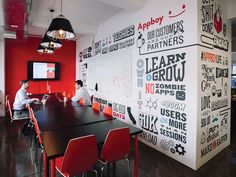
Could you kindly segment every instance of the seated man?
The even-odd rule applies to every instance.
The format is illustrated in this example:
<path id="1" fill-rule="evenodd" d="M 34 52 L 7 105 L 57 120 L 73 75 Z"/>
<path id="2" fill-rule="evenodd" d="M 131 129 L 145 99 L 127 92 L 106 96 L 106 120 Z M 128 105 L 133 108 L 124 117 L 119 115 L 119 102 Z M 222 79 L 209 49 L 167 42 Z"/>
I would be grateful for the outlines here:
<path id="1" fill-rule="evenodd" d="M 30 99 L 27 95 L 26 89 L 27 90 L 29 88 L 30 82 L 27 80 L 20 80 L 21 88 L 17 91 L 13 105 L 14 115 L 15 118 L 18 118 L 29 117 L 29 113 L 26 107 L 26 104 L 29 104 L 35 101 L 39 101 L 39 99 L 35 98 Z M 25 123 L 24 128 L 23 126 L 22 132 L 24 135 L 28 135 L 30 130 L 29 125 L 30 120 L 28 119 Z"/>
<path id="2" fill-rule="evenodd" d="M 84 105 L 91 105 L 91 100 L 90 96 L 88 92 L 83 86 L 83 82 L 80 80 L 79 80 L 75 81 L 75 83 L 76 92 L 75 96 L 70 99 L 74 102 L 79 101 L 82 97 L 84 100 Z"/>
<path id="3" fill-rule="evenodd" d="M 29 117 L 29 115 L 28 111 L 26 107 L 26 104 L 29 104 L 35 101 L 39 101 L 39 99 L 35 98 L 30 99 L 27 95 L 26 89 L 27 90 L 29 88 L 30 84 L 31 83 L 27 80 L 20 80 L 21 88 L 17 91 L 13 105 L 14 115 L 14 117 L 18 118 L 25 117 Z"/>

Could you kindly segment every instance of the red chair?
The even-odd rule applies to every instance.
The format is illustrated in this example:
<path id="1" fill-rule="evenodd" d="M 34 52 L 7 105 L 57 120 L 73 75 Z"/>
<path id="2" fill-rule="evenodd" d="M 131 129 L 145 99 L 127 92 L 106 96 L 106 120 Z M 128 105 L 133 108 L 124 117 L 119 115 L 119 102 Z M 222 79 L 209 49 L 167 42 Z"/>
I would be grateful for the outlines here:
<path id="1" fill-rule="evenodd" d="M 92 109 L 96 111 L 100 111 L 100 103 L 98 102 L 93 102 L 92 107 Z"/>
<path id="2" fill-rule="evenodd" d="M 81 98 L 79 101 L 79 104 L 82 106 L 85 104 L 84 99 L 85 98 Z"/>
<path id="3" fill-rule="evenodd" d="M 29 111 L 31 116 L 31 120 L 32 119 L 36 134 L 37 134 L 37 137 L 36 137 L 41 148 L 41 152 L 40 163 L 40 172 L 42 168 L 42 162 L 44 149 L 41 137 L 41 132 L 39 128 L 37 120 L 34 115 L 33 109 L 29 107 Z M 35 152 L 35 160 L 37 163 L 38 151 L 38 144 L 35 144 L 36 149 Z"/>
<path id="4" fill-rule="evenodd" d="M 103 113 L 107 116 L 112 117 L 112 107 L 108 106 L 104 106 Z"/>
<path id="5" fill-rule="evenodd" d="M 34 121 L 34 115 L 33 110 L 28 103 L 26 106 L 29 112 L 30 121 L 33 125 Z"/>
<path id="6" fill-rule="evenodd" d="M 23 115 L 25 116 L 19 117 L 15 117 L 12 112 L 11 105 L 9 99 L 8 100 L 9 95 L 7 95 L 6 98 L 6 106 L 7 110 L 9 113 L 11 121 L 12 122 L 16 120 L 23 120 L 31 118 L 30 117 Z M 16 109 L 15 111 L 17 111 Z"/>
<path id="7" fill-rule="evenodd" d="M 34 115 L 32 108 L 30 108 L 32 117 L 33 117 L 33 122 L 35 130 L 37 134 L 37 137 L 41 147 L 43 147 L 42 144 L 43 146 L 41 136 L 41 132 L 39 128 L 37 120 Z"/>
<path id="8" fill-rule="evenodd" d="M 31 148 L 32 144 L 33 137 L 35 137 L 35 132 L 33 131 L 34 123 L 34 115 L 33 110 L 28 103 L 26 106 L 29 112 L 29 114 L 30 120 L 29 125 L 31 128 L 31 133 L 29 133 L 33 135 L 30 136 L 30 144 L 29 142 Z"/>
<path id="9" fill-rule="evenodd" d="M 94 171 L 97 177 L 97 171 L 92 169 L 94 168 L 93 167 L 96 163 L 98 159 L 98 156 L 97 147 L 95 135 L 89 135 L 87 136 L 81 137 L 73 139 L 70 140 L 67 146 L 65 153 L 63 157 L 56 158 L 55 164 L 57 169 L 62 175 L 66 177 L 73 176 L 83 173 L 83 174 L 89 171 Z"/>
<path id="10" fill-rule="evenodd" d="M 5 106 L 7 109 L 8 104 L 7 106 L 7 102 L 9 99 L 9 95 L 6 95 L 5 102 Z"/>
<path id="11" fill-rule="evenodd" d="M 128 154 L 130 151 L 130 133 L 129 128 L 125 127 L 123 128 L 113 129 L 109 131 L 106 137 L 106 139 L 102 148 L 99 161 L 103 164 L 102 168 L 101 169 L 101 177 L 103 176 L 103 171 L 105 166 L 110 163 L 114 163 L 116 161 L 124 159 L 125 160 L 128 162 L 129 174 L 130 175 L 131 175 L 129 159 L 127 158 Z"/>

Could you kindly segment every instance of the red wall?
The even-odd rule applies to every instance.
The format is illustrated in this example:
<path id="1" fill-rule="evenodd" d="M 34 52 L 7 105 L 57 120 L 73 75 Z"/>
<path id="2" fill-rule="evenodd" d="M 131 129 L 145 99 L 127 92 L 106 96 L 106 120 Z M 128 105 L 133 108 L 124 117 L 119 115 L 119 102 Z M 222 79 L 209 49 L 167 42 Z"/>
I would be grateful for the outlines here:
<path id="1" fill-rule="evenodd" d="M 54 54 L 39 54 L 36 50 L 39 45 L 41 38 L 36 38 L 30 37 L 22 43 L 15 43 L 12 41 L 5 41 L 5 55 L 6 73 L 5 77 L 6 95 L 10 95 L 10 99 L 13 101 L 16 93 L 20 86 L 20 80 L 27 79 L 27 61 L 45 61 L 60 62 L 60 80 L 56 81 L 48 81 L 51 88 L 51 92 L 64 92 L 69 93 L 73 95 L 75 91 L 74 84 L 76 72 L 75 73 L 76 65 L 76 41 L 64 41 L 62 47 L 54 52 Z M 47 93 L 47 81 L 31 81 L 31 84 L 28 92 L 33 94 L 38 93 Z"/>

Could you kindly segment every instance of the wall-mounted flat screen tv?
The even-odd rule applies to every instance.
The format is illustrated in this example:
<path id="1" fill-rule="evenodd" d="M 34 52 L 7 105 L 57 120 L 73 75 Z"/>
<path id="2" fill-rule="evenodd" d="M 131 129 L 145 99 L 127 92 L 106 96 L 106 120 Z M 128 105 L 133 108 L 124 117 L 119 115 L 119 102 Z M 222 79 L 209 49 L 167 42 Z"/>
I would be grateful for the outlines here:
<path id="1" fill-rule="evenodd" d="M 56 62 L 52 62 L 38 61 L 29 61 L 28 64 L 28 79 L 31 80 L 59 80 L 60 78 L 60 63 Z"/>

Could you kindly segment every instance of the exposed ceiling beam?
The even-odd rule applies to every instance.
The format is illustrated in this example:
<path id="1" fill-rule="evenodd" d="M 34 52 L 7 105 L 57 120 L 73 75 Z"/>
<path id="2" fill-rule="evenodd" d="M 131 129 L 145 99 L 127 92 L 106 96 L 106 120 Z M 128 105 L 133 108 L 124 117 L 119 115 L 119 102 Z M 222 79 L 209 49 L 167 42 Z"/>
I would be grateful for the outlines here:
<path id="1" fill-rule="evenodd" d="M 147 0 L 98 0 L 108 4 L 118 7 L 125 10 L 126 11 L 135 11 L 143 7 L 146 1 Z"/>

